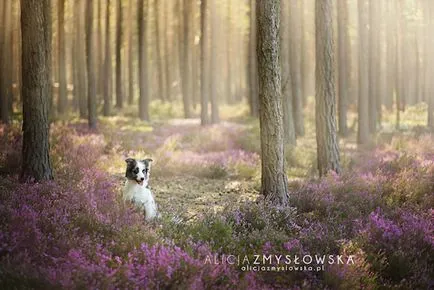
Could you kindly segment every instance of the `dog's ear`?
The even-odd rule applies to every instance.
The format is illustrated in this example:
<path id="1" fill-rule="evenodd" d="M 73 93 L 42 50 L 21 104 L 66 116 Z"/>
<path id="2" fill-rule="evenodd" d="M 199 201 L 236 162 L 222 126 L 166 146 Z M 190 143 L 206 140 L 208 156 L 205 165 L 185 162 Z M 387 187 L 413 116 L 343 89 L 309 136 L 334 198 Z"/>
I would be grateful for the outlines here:
<path id="1" fill-rule="evenodd" d="M 125 161 L 128 165 L 133 164 L 136 162 L 135 159 L 131 158 L 127 158 Z"/>
<path id="2" fill-rule="evenodd" d="M 153 161 L 153 159 L 148 158 L 143 160 L 142 161 L 148 169 L 149 171 L 151 168 L 151 164 Z"/>

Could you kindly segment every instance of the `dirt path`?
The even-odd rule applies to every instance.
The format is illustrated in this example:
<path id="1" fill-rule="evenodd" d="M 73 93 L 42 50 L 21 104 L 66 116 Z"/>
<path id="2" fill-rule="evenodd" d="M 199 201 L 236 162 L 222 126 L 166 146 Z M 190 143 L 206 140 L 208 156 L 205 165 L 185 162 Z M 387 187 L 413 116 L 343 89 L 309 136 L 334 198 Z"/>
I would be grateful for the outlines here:
<path id="1" fill-rule="evenodd" d="M 258 193 L 252 188 L 251 182 L 241 181 L 234 181 L 223 179 L 212 179 L 200 178 L 192 176 L 175 176 L 171 177 L 152 177 L 151 187 L 158 203 L 163 210 L 176 212 L 189 217 L 202 212 L 213 211 L 218 211 L 222 209 L 223 205 L 234 204 L 243 201 L 256 199 Z"/>

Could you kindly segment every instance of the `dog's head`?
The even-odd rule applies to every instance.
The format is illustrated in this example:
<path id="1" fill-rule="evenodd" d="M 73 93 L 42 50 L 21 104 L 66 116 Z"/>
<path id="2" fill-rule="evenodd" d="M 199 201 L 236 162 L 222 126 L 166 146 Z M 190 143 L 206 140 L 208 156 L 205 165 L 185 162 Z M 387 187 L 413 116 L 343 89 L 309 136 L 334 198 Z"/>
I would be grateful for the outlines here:
<path id="1" fill-rule="evenodd" d="M 148 184 L 149 179 L 150 175 L 151 164 L 153 160 L 151 159 L 138 160 L 131 158 L 129 158 L 124 161 L 127 163 L 126 176 L 127 179 L 134 181 L 138 184 L 142 186 L 147 186 Z"/>

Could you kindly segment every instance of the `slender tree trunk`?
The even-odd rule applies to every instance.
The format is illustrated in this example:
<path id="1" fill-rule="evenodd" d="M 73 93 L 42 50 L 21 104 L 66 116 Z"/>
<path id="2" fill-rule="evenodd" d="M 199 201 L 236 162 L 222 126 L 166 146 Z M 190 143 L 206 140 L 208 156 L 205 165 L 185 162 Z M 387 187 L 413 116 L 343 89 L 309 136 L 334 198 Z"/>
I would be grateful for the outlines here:
<path id="1" fill-rule="evenodd" d="M 87 62 L 88 84 L 88 93 L 87 97 L 88 103 L 88 124 L 91 129 L 96 129 L 97 124 L 96 97 L 95 67 L 95 60 L 93 45 L 94 40 L 93 31 L 93 0 L 87 0 L 86 13 L 86 50 Z"/>
<path id="2" fill-rule="evenodd" d="M 350 52 L 350 41 L 348 19 L 348 4 L 347 0 L 338 1 L 338 60 L 339 76 L 338 80 L 339 90 L 338 117 L 339 115 L 339 132 L 341 136 L 345 136 L 348 134 L 347 119 L 347 106 L 348 100 L 351 68 L 350 67 L 351 63 Z"/>
<path id="3" fill-rule="evenodd" d="M 83 34 L 85 34 L 84 24 L 84 20 L 85 8 L 83 0 L 77 0 L 76 5 L 78 5 L 79 14 L 77 15 L 78 21 L 76 30 L 77 46 L 77 55 L 76 55 L 79 80 L 79 84 L 80 84 L 78 93 L 79 103 L 79 113 L 81 118 L 86 118 L 88 114 L 87 113 L 87 88 L 86 75 L 87 77 L 85 45 L 83 42 L 84 39 Z"/>
<path id="4" fill-rule="evenodd" d="M 134 27 L 133 14 L 134 0 L 129 0 L 128 16 L 129 22 L 129 29 L 128 34 L 129 32 L 128 47 L 128 77 L 129 77 L 127 81 L 128 85 L 128 104 L 131 105 L 133 104 L 135 92 L 135 80 L 134 82 L 135 76 L 133 49 L 134 44 L 133 37 L 134 31 L 133 27 Z"/>
<path id="5" fill-rule="evenodd" d="M 377 17 L 378 1 L 374 0 L 368 0 L 369 4 L 369 45 L 369 107 L 369 129 L 371 134 L 376 134 L 377 118 L 377 110 L 378 88 L 378 68 L 376 64 L 379 61 L 378 50 L 377 34 L 379 30 L 377 22 Z"/>
<path id="6" fill-rule="evenodd" d="M 0 54 L 2 67 L 2 71 L 0 74 L 0 117 L 2 123 L 7 124 L 9 123 L 10 99 L 12 85 L 10 81 L 10 68 L 11 64 L 10 57 L 9 40 L 8 36 L 10 32 L 11 4 L 11 0 L 8 0 L 3 2 L 3 16 L 1 21 L 3 21 L 0 33 L 4 33 L 0 37 Z"/>
<path id="7" fill-rule="evenodd" d="M 402 22 L 401 18 L 403 17 L 401 10 L 400 0 L 396 0 L 395 3 L 395 10 L 396 14 L 395 16 L 396 20 L 395 39 L 395 46 L 396 50 L 395 55 L 396 70 L 395 75 L 396 79 L 395 80 L 396 87 L 395 88 L 396 117 L 396 122 L 395 126 L 398 131 L 400 127 L 400 120 L 401 102 L 403 93 L 402 76 L 402 61 L 401 57 L 402 51 L 402 40 L 399 35 L 402 35 Z"/>
<path id="8" fill-rule="evenodd" d="M 425 53 L 426 70 L 425 72 L 426 76 L 425 83 L 425 94 L 427 101 L 428 105 L 427 114 L 427 126 L 434 132 L 434 85 L 432 81 L 434 74 L 434 68 L 433 70 L 434 62 L 434 58 L 432 52 L 434 49 L 434 43 L 433 39 L 429 35 L 433 33 L 434 29 L 434 3 L 429 1 L 425 3 L 426 7 L 425 11 L 426 23 L 426 28 L 425 48 L 426 46 Z"/>
<path id="9" fill-rule="evenodd" d="M 284 136 L 281 93 L 281 84 L 279 50 L 280 0 L 265 0 L 263 1 L 257 1 L 257 51 L 259 82 L 260 122 L 262 162 L 261 194 L 265 196 L 266 200 L 279 204 L 287 204 L 288 200 L 288 183 L 285 170 L 284 145 Z"/>
<path id="10" fill-rule="evenodd" d="M 249 33 L 248 56 L 248 70 L 247 74 L 248 78 L 249 100 L 250 114 L 254 117 L 259 117 L 258 85 L 257 63 L 256 56 L 256 25 L 255 0 L 250 0 L 250 24 Z"/>
<path id="11" fill-rule="evenodd" d="M 102 26 L 102 17 L 103 13 L 102 8 L 102 1 L 104 0 L 98 0 L 98 4 L 97 29 L 98 33 L 97 38 L 97 49 L 98 53 L 97 55 L 98 59 L 97 68 L 97 74 L 98 74 L 96 79 L 97 83 L 97 95 L 103 95 L 104 87 L 105 71 L 104 54 L 105 48 L 103 44 L 103 34 L 104 34 Z"/>
<path id="12" fill-rule="evenodd" d="M 370 141 L 369 126 L 369 76 L 368 57 L 367 53 L 369 48 L 368 38 L 369 34 L 368 27 L 368 18 L 367 20 L 368 10 L 366 0 L 358 0 L 359 33 L 359 85 L 358 108 L 358 144 L 366 144 Z"/>
<path id="13" fill-rule="evenodd" d="M 164 85 L 164 75 L 162 62 L 163 62 L 160 43 L 161 39 L 160 34 L 160 6 L 161 1 L 156 1 L 154 2 L 155 6 L 155 31 L 156 53 L 157 74 L 158 86 L 158 92 L 160 99 L 164 102 L 166 99 L 166 95 Z"/>
<path id="14" fill-rule="evenodd" d="M 289 20 L 290 18 L 290 32 L 291 38 L 290 45 L 290 67 L 291 71 L 293 110 L 294 121 L 296 136 L 304 136 L 305 131 L 304 127 L 303 104 L 301 87 L 302 89 L 301 74 L 301 44 L 300 22 L 298 1 L 289 1 L 291 6 L 290 7 Z"/>
<path id="15" fill-rule="evenodd" d="M 51 21 L 50 13 L 51 9 L 49 0 L 21 0 L 22 49 L 22 60 L 23 68 L 22 72 L 23 116 L 23 141 L 21 182 L 46 180 L 53 179 L 49 153 L 49 123 L 48 119 L 49 99 L 51 91 L 50 79 L 51 61 L 51 32 L 49 28 Z"/>
<path id="16" fill-rule="evenodd" d="M 340 166 L 339 149 L 337 137 L 336 114 L 335 68 L 334 57 L 333 18 L 333 13 L 332 0 L 316 0 L 315 5 L 316 35 L 316 108 L 315 112 L 316 116 L 316 133 L 317 147 L 318 169 L 321 177 L 331 171 L 338 173 L 341 171 Z"/>
<path id="17" fill-rule="evenodd" d="M 104 101 L 103 112 L 104 116 L 108 116 L 111 114 L 112 102 L 112 92 L 111 88 L 112 80 L 112 66 L 111 49 L 110 26 L 110 0 L 107 0 L 106 8 L 106 12 L 105 35 L 106 33 L 105 40 L 105 51 L 104 74 Z"/>
<path id="18" fill-rule="evenodd" d="M 232 36 L 231 31 L 232 28 L 231 23 L 232 18 L 231 13 L 231 7 L 232 5 L 231 0 L 228 0 L 227 7 L 227 21 L 226 26 L 227 24 L 226 32 L 227 32 L 226 36 L 227 38 L 226 43 L 227 47 L 226 56 L 226 67 L 227 71 L 226 90 L 226 98 L 228 103 L 230 104 L 234 102 L 233 98 L 232 89 L 232 68 L 231 61 L 231 45 L 232 39 L 231 41 Z"/>
<path id="19" fill-rule="evenodd" d="M 116 40 L 116 108 L 123 108 L 123 100 L 122 79 L 122 65 L 121 61 L 122 35 L 122 24 L 123 20 L 122 9 L 122 0 L 117 0 L 117 17 Z"/>
<path id="20" fill-rule="evenodd" d="M 209 124 L 209 116 L 208 111 L 209 97 L 208 68 L 207 61 L 208 63 L 208 34 L 207 27 L 208 17 L 207 13 L 208 7 L 208 0 L 202 0 L 200 10 L 200 24 L 201 28 L 200 49 L 201 78 L 200 82 L 201 94 L 201 124 L 205 125 Z"/>
<path id="21" fill-rule="evenodd" d="M 281 43 L 280 41 L 281 48 L 281 62 L 282 84 L 281 86 L 282 90 L 283 120 L 284 130 L 284 137 L 286 143 L 292 145 L 296 145 L 296 139 L 293 115 L 292 100 L 292 86 L 290 69 L 289 40 L 290 35 L 289 34 L 288 7 L 289 2 L 281 1 Z"/>
<path id="22" fill-rule="evenodd" d="M 211 62 L 210 69 L 211 73 L 210 82 L 210 91 L 211 97 L 210 95 L 211 111 L 211 123 L 215 124 L 219 123 L 220 119 L 219 114 L 219 107 L 217 85 L 217 77 L 218 73 L 217 58 L 217 32 L 219 28 L 217 28 L 216 9 L 216 0 L 212 0 L 212 9 L 210 10 L 211 16 L 211 50 L 210 54 Z"/>
<path id="23" fill-rule="evenodd" d="M 150 120 L 149 111 L 149 99 L 148 76 L 148 70 L 147 47 L 147 29 L 148 7 L 148 0 L 138 0 L 138 32 L 139 44 L 138 48 L 139 52 L 139 92 L 140 90 L 139 99 L 139 117 L 141 120 L 148 121 Z"/>
<path id="24" fill-rule="evenodd" d="M 79 13 L 78 9 L 79 1 L 73 3 L 73 35 L 71 36 L 72 40 L 71 60 L 72 72 L 73 91 L 72 108 L 75 113 L 78 109 L 79 100 L 78 93 L 80 85 L 79 83 L 79 79 L 78 60 L 76 56 L 78 55 L 77 37 L 78 23 L 77 18 L 78 20 L 78 13 Z"/>
<path id="25" fill-rule="evenodd" d="M 387 82 L 385 96 L 384 100 L 385 106 L 388 110 L 392 111 L 393 107 L 395 80 L 396 67 L 395 58 L 394 35 L 395 23 L 394 19 L 390 15 L 387 19 L 387 27 L 388 33 L 386 33 L 387 43 L 386 51 L 387 55 L 386 61 L 387 65 L 386 69 L 387 75 Z M 393 0 L 389 0 L 387 3 L 388 11 L 393 11 Z"/>
<path id="26" fill-rule="evenodd" d="M 59 0 L 58 3 L 58 63 L 59 83 L 58 106 L 57 108 L 60 115 L 66 112 L 67 106 L 67 89 L 66 66 L 66 57 L 65 34 L 65 0 Z"/>
<path id="27" fill-rule="evenodd" d="M 193 110 L 195 111 L 199 102 L 198 97 L 198 62 L 199 64 L 198 55 L 198 47 L 196 41 L 197 27 L 195 17 L 193 16 L 197 14 L 197 7 L 194 2 L 191 6 L 191 13 L 192 17 L 191 26 L 190 31 L 191 29 L 192 41 L 191 48 L 192 52 L 191 65 L 192 69 L 191 74 L 191 101 Z"/>
<path id="28" fill-rule="evenodd" d="M 10 115 L 13 115 L 14 92 L 13 88 L 14 80 L 14 67 L 18 66 L 14 61 L 14 33 L 13 28 L 14 30 L 13 8 L 13 2 L 15 1 L 10 1 L 9 6 L 9 14 L 10 14 L 7 33 L 6 36 L 8 46 L 6 46 L 8 58 L 7 70 L 7 83 L 9 84 L 8 105 L 8 110 Z"/>
<path id="29" fill-rule="evenodd" d="M 190 111 L 191 102 L 190 97 L 191 99 L 191 60 L 190 37 L 190 7 L 189 0 L 184 0 L 182 5 L 183 9 L 182 11 L 183 13 L 183 33 L 180 33 L 180 36 L 183 36 L 182 60 L 182 68 L 180 68 L 182 87 L 182 94 L 184 110 L 184 114 L 185 118 L 191 118 L 191 109 Z M 181 38 L 180 41 L 181 44 Z"/>
<path id="30" fill-rule="evenodd" d="M 302 86 L 301 84 L 302 98 L 303 108 L 306 108 L 309 91 L 308 87 L 309 83 L 309 71 L 308 67 L 309 63 L 308 61 L 309 55 L 308 57 L 307 36 L 307 31 L 305 23 L 306 22 L 305 17 L 305 1 L 300 0 L 300 13 L 301 17 L 300 21 L 301 39 L 300 38 L 301 44 L 301 66 L 300 70 L 301 78 Z"/>
<path id="31" fill-rule="evenodd" d="M 165 86 L 166 94 L 165 98 L 169 101 L 173 100 L 172 99 L 172 85 L 171 62 L 171 56 L 169 50 L 169 44 L 170 18 L 168 17 L 164 17 L 164 30 L 163 28 L 164 33 L 164 37 L 163 48 L 165 59 Z M 168 3 L 164 1 L 163 1 L 162 5 L 164 5 L 163 7 L 163 11 L 164 15 L 169 15 L 169 11 L 167 8 Z"/>

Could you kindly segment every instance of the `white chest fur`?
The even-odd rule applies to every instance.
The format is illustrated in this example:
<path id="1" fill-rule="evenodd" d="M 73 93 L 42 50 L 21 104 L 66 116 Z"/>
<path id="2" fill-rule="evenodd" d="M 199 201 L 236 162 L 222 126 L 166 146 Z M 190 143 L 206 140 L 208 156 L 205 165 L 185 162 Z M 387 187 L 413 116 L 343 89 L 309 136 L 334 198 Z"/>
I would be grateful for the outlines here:
<path id="1" fill-rule="evenodd" d="M 125 184 L 123 196 L 124 200 L 132 202 L 145 210 L 145 216 L 146 220 L 154 219 L 157 215 L 157 207 L 151 191 L 144 185 L 140 185 L 136 182 L 131 180 L 127 180 Z"/>

